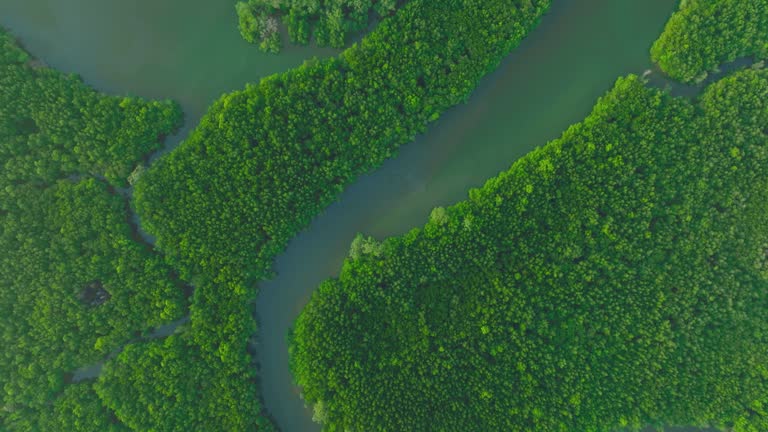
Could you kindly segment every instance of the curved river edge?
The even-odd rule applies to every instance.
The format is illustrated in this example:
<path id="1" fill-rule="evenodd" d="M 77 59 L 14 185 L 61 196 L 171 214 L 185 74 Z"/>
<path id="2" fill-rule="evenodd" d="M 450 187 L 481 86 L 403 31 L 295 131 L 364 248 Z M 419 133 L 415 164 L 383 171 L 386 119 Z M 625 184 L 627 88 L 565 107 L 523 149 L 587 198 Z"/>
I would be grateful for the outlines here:
<path id="1" fill-rule="evenodd" d="M 601 81 L 602 86 L 596 86 L 577 71 L 559 81 L 539 80 L 533 83 L 527 79 L 537 74 L 527 73 L 536 70 L 547 76 L 543 68 L 527 67 L 520 63 L 536 64 L 550 47 L 547 43 L 552 31 L 563 39 L 568 39 L 569 24 L 564 22 L 579 15 L 570 8 L 599 2 L 557 2 L 541 24 L 506 62 L 475 91 L 468 105 L 452 109 L 425 135 L 401 149 L 401 154 L 373 173 L 363 177 L 342 194 L 341 199 L 315 219 L 309 228 L 293 239 L 286 252 L 277 258 L 275 267 L 278 277 L 262 284 L 256 307 L 260 322 L 258 356 L 263 398 L 268 411 L 285 432 L 319 431 L 320 426 L 311 421 L 312 409 L 305 405 L 288 369 L 287 332 L 321 280 L 337 276 L 352 239 L 357 232 L 364 232 L 379 239 L 404 233 L 411 228 L 423 224 L 432 208 L 465 199 L 467 190 L 506 169 L 519 156 L 556 137 L 548 134 L 581 120 L 591 109 L 595 99 L 603 94 L 616 78 L 631 72 L 643 76 L 649 86 L 662 89 L 675 96 L 695 98 L 705 86 L 727 74 L 751 65 L 752 59 L 740 59 L 726 65 L 697 85 L 685 85 L 667 78 L 658 68 L 644 69 L 649 63 L 648 49 L 662 29 L 655 32 L 640 53 L 644 66 L 621 67 L 621 72 Z M 592 93 L 578 100 L 570 99 L 568 109 L 582 113 L 575 119 L 565 114 L 550 122 L 552 107 L 566 98 L 562 96 L 579 91 L 580 81 L 586 81 Z M 499 112 L 514 115 L 506 120 L 508 134 L 498 134 L 491 124 L 500 120 Z M 560 94 L 543 103 L 536 99 L 537 93 L 552 96 L 541 85 L 554 86 Z M 499 144 L 509 142 L 517 147 L 517 157 L 506 158 L 511 149 L 499 149 Z M 717 430 L 691 427 L 669 427 L 670 432 Z M 501 166 L 495 171 L 489 169 L 488 156 L 494 153 Z M 587 57 L 594 44 L 584 44 L 576 53 Z M 539 126 L 542 119 L 546 120 L 548 133 L 542 133 Z M 535 96 L 520 101 L 519 94 Z M 483 155 L 485 145 L 494 151 Z M 535 87 L 526 94 L 525 86 Z M 621 40 L 616 43 L 624 47 L 626 41 Z M 538 135 L 547 139 L 529 139 Z"/>
<path id="2" fill-rule="evenodd" d="M 704 80 L 698 84 L 688 85 L 670 79 L 656 66 L 652 69 L 647 70 L 642 74 L 648 85 L 664 90 L 675 96 L 680 96 L 692 98 L 697 96 L 706 86 L 732 72 L 749 67 L 764 67 L 763 62 L 758 62 L 753 58 L 741 58 L 722 66 L 718 72 L 711 74 Z M 176 332 L 179 328 L 190 321 L 190 316 L 186 315 L 178 320 L 159 326 L 147 334 L 130 340 L 117 349 L 112 351 L 100 362 L 79 368 L 72 373 L 68 380 L 72 382 L 78 382 L 98 378 L 105 363 L 114 358 L 129 344 L 164 338 Z M 115 189 L 114 193 L 124 198 L 129 216 L 128 221 L 135 241 L 143 244 L 150 249 L 154 249 L 156 241 L 155 237 L 143 230 L 138 216 L 129 204 L 132 199 L 132 187 L 122 189 Z M 154 153 L 148 158 L 149 164 L 177 146 L 191 130 L 188 125 L 166 140 L 164 148 Z M 691 428 L 670 428 L 669 431 L 687 431 Z M 259 343 L 251 344 L 257 356 L 260 351 L 256 349 Z M 191 296 L 192 286 L 187 286 L 187 297 Z"/>
<path id="3" fill-rule="evenodd" d="M 651 69 L 646 70 L 642 76 L 646 81 L 647 85 L 653 87 L 663 90 L 674 96 L 693 98 L 697 97 L 702 90 L 709 85 L 736 71 L 748 68 L 754 68 L 759 69 L 765 67 L 765 61 L 759 61 L 754 57 L 743 57 L 724 64 L 719 67 L 717 71 L 708 74 L 705 79 L 695 84 L 685 84 L 671 79 L 662 72 L 657 64 Z"/>
<path id="4" fill-rule="evenodd" d="M 402 149 L 402 154 L 372 175 L 363 177 L 291 244 L 287 251 L 277 259 L 278 279 L 263 284 L 257 308 L 261 317 L 260 338 L 262 349 L 270 338 L 283 342 L 288 327 L 265 320 L 267 293 L 287 296 L 287 306 L 272 304 L 275 313 L 287 312 L 289 326 L 320 280 L 336 275 L 354 233 L 364 231 L 380 238 L 400 234 L 411 227 L 423 224 L 431 208 L 464 199 L 467 190 L 506 169 L 513 160 L 557 136 L 550 134 L 582 119 L 594 102 L 618 76 L 642 70 L 647 64 L 647 50 L 674 6 L 665 1 L 651 0 L 641 7 L 598 0 L 563 0 L 555 4 L 542 24 L 494 75 L 486 79 L 467 105 L 453 110 L 414 143 Z M 153 77 L 129 64 L 143 62 L 148 52 L 129 46 L 115 57 L 123 58 L 105 66 L 103 51 L 84 49 L 76 55 L 63 50 L 52 58 L 31 44 L 29 48 L 49 60 L 53 67 L 80 71 L 88 82 L 96 82 L 96 88 L 114 93 L 131 92 L 147 97 L 171 97 L 181 101 L 188 119 L 187 126 L 166 141 L 166 152 L 184 138 L 215 93 L 239 88 L 250 79 L 228 77 L 200 91 L 200 81 L 194 82 L 195 70 L 169 73 L 164 68 L 152 69 Z M 285 431 L 319 430 L 309 418 L 288 373 L 288 380 L 278 370 L 265 366 L 269 356 L 285 357 L 284 367 L 287 371 L 287 351 L 258 349 L 258 359 L 262 366 L 262 396 L 271 413 L 284 403 L 279 397 L 287 392 L 286 413 L 275 417 Z M 185 32 L 174 27 L 176 20 L 166 19 L 151 24 L 147 37 L 161 42 L 149 55 L 169 56 L 169 65 L 188 66 L 184 59 L 161 45 Z M 90 0 L 72 0 L 85 6 L 66 5 L 79 23 L 83 13 L 99 18 L 100 7 L 120 8 Z M 180 6 L 172 14 L 199 12 L 213 7 L 203 1 L 168 0 Z M 292 284 L 291 271 L 308 277 L 312 283 L 297 286 L 298 290 L 279 292 L 282 283 Z M 184 318 L 131 342 L 167 336 L 184 322 Z M 145 11 L 138 17 L 155 14 L 154 1 L 137 0 L 132 7 Z M 29 8 L 57 2 L 50 0 L 8 0 L 11 9 L 15 1 Z M 217 75 L 217 60 L 209 66 L 196 69 L 206 81 Z M 673 94 L 685 94 L 690 87 L 663 80 Z M 82 367 L 72 378 L 82 380 L 99 376 L 95 364 L 89 376 Z M 273 393 L 269 382 L 274 371 L 277 383 L 286 386 Z M 72 46 L 89 43 L 76 39 L 60 42 Z M 104 28 L 97 31 L 125 33 L 125 29 Z M 153 36 L 160 27 L 167 28 L 165 37 Z M 28 29 L 29 38 L 49 39 Z M 142 234 L 137 217 L 131 215 L 137 233 Z M 132 21 L 130 14 L 119 14 L 123 23 Z M 187 37 L 189 48 L 200 44 L 192 37 Z M 621 36 L 605 42 L 607 32 Z M 652 72 L 648 77 L 652 85 L 659 76 Z M 145 243 L 154 244 L 152 237 L 142 235 Z M 233 21 L 224 21 L 225 27 L 234 28 Z M 298 418 L 300 422 L 292 429 L 292 420 Z M 241 60 L 245 51 L 231 58 Z M 574 35 L 569 42 L 562 34 Z M 78 55 L 91 56 L 82 62 Z M 108 41 L 105 46 L 122 46 Z M 652 39 L 645 41 L 650 29 Z M 259 55 L 251 50 L 247 56 Z M 235 45 L 224 43 L 225 49 Z M 325 237 L 318 230 L 329 232 Z M 510 100 L 524 101 L 510 104 Z"/>

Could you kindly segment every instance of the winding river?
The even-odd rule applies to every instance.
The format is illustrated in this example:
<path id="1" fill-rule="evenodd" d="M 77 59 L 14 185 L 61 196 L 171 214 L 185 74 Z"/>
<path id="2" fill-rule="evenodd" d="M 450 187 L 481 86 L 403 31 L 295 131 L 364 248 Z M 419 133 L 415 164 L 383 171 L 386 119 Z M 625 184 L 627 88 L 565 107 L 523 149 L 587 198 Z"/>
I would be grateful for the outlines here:
<path id="1" fill-rule="evenodd" d="M 630 73 L 642 74 L 650 68 L 649 48 L 677 3 L 669 0 L 557 0 L 539 28 L 490 76 L 486 78 L 467 104 L 450 110 L 420 138 L 402 148 L 399 155 L 372 174 L 359 179 L 330 208 L 290 243 L 288 249 L 275 261 L 276 279 L 262 284 L 256 311 L 260 321 L 259 358 L 264 404 L 284 432 L 318 432 L 294 385 L 288 367 L 286 332 L 321 280 L 337 275 L 353 236 L 360 231 L 378 238 L 402 234 L 414 226 L 423 226 L 433 206 L 449 205 L 465 198 L 467 191 L 509 167 L 515 159 L 558 136 L 568 125 L 580 121 L 590 110 L 597 97 L 609 89 L 617 77 Z M 222 93 L 242 88 L 245 83 L 294 67 L 313 56 L 331 56 L 339 51 L 314 47 L 288 47 L 278 56 L 264 54 L 242 41 L 237 31 L 233 0 L 135 0 L 128 2 L 94 0 L 49 0 L 1 0 L 0 24 L 11 30 L 33 54 L 56 69 L 80 74 L 87 83 L 102 91 L 154 98 L 171 98 L 180 102 L 186 114 L 186 127 L 167 144 L 169 149 L 179 142 L 198 121 L 207 106 Z"/>

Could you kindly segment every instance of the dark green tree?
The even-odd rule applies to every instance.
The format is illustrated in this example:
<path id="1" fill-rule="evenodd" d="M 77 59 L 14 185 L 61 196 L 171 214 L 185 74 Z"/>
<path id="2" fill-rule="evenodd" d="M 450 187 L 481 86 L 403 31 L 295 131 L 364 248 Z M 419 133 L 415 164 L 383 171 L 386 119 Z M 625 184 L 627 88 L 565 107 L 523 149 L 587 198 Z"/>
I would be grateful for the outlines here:
<path id="1" fill-rule="evenodd" d="M 671 17 L 663 33 L 651 50 L 653 60 L 672 78 L 685 82 L 700 81 L 721 65 L 741 57 L 752 56 L 763 59 L 768 58 L 768 0 L 687 0 L 681 2 L 680 10 Z"/>
<path id="2" fill-rule="evenodd" d="M 426 226 L 378 244 L 358 238 L 339 278 L 323 282 L 299 317 L 291 336 L 291 367 L 307 401 L 313 403 L 326 431 L 364 430 L 369 431 L 593 431 L 637 430 L 645 425 L 711 425 L 741 432 L 765 430 L 768 398 L 768 190 L 768 71 L 746 70 L 713 84 L 693 103 L 645 87 L 638 77 L 623 78 L 597 103 L 591 115 L 552 142 L 517 161 L 511 169 L 469 193 L 469 199 L 449 208 L 435 210 Z"/>
<path id="3" fill-rule="evenodd" d="M 76 78 L 35 64 L 4 30 L 0 29 L 0 224 L 0 355 L 0 429 L 6 431 L 123 431 L 92 390 L 92 383 L 69 384 L 73 370 L 99 361 L 126 342 L 156 326 L 182 316 L 187 303 L 167 264 L 142 244 L 128 222 L 126 199 L 115 191 L 148 153 L 161 147 L 163 136 L 176 130 L 182 116 L 176 103 L 152 102 L 134 98 L 107 96 L 93 91 Z"/>
<path id="4" fill-rule="evenodd" d="M 400 7 L 405 4 L 405 0 L 249 0 L 236 3 L 236 10 L 239 20 L 239 29 L 244 39 L 251 43 L 258 43 L 261 50 L 275 53 L 279 51 L 281 44 L 279 28 L 280 21 L 286 25 L 292 43 L 309 44 L 310 34 L 314 35 L 316 44 L 323 46 L 344 47 L 351 36 L 364 30 L 375 20 L 379 20 L 392 15 Z"/>

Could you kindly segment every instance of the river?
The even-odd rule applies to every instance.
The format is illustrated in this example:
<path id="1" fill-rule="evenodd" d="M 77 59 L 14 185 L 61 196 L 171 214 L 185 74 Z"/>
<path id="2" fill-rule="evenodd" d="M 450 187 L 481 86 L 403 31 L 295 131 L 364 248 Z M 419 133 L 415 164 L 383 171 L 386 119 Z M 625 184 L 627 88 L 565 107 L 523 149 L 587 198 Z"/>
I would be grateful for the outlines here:
<path id="1" fill-rule="evenodd" d="M 295 67 L 314 56 L 322 57 L 336 55 L 340 50 L 325 48 L 288 46 L 277 56 L 259 52 L 258 48 L 245 42 L 238 33 L 235 0 L 134 0 L 127 1 L 81 0 L 0 0 L 0 24 L 18 38 L 26 49 L 46 64 L 61 71 L 80 74 L 90 86 L 108 93 L 132 95 L 156 99 L 170 98 L 180 103 L 185 113 L 185 126 L 176 137 L 169 139 L 168 143 L 171 148 L 194 127 L 209 105 L 224 93 L 243 88 L 246 83 L 257 82 L 260 78 Z"/>
<path id="2" fill-rule="evenodd" d="M 668 0 L 555 0 L 551 11 L 537 28 L 494 74 L 486 78 L 467 104 L 449 111 L 421 137 L 401 149 L 400 154 L 377 171 L 358 180 L 331 207 L 294 240 L 276 262 L 277 278 L 262 284 L 256 308 L 260 324 L 258 359 L 265 405 L 284 432 L 310 432 L 319 430 L 302 402 L 289 374 L 285 334 L 316 286 L 324 279 L 337 275 L 352 239 L 358 231 L 382 239 L 424 224 L 432 208 L 465 199 L 468 188 L 477 187 L 506 168 L 520 156 L 558 136 L 569 125 L 587 116 L 597 97 L 609 89 L 617 77 L 631 73 L 641 74 L 651 67 L 648 51 L 677 2 Z M 128 2 L 94 0 L 33 0 L 1 0 L 0 24 L 11 30 L 34 55 L 56 69 L 80 74 L 89 85 L 106 92 L 179 100 L 185 112 L 186 126 L 167 146 L 172 147 L 195 125 L 207 106 L 222 93 L 242 88 L 246 83 L 295 66 L 313 56 L 329 56 L 339 51 L 314 47 L 288 47 L 278 56 L 264 54 L 242 41 L 237 31 L 233 0 L 135 0 Z"/>

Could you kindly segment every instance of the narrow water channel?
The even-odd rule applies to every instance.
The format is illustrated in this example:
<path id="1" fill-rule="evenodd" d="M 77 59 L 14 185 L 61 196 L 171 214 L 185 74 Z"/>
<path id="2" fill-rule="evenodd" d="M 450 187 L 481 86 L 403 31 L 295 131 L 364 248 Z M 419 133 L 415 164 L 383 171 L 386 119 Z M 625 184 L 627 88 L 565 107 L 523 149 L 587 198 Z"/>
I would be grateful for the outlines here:
<path id="1" fill-rule="evenodd" d="M 88 85 L 105 92 L 122 95 L 132 95 L 156 99 L 173 99 L 181 104 L 185 115 L 185 126 L 178 136 L 169 140 L 171 146 L 186 136 L 189 129 L 195 126 L 209 105 L 224 93 L 243 88 L 246 83 L 257 82 L 263 77 L 290 69 L 313 57 L 325 57 L 337 54 L 339 50 L 323 48 L 286 46 L 279 56 L 259 52 L 256 47 L 245 42 L 238 33 L 235 0 L 132 0 L 128 1 L 80 0 L 0 0 L 0 24 L 18 38 L 26 49 L 46 64 L 63 72 L 80 74 Z"/>
<path id="2" fill-rule="evenodd" d="M 257 306 L 260 328 L 259 360 L 263 399 L 283 432 L 310 432 L 320 430 L 303 404 L 289 372 L 285 334 L 320 280 L 337 275 L 353 236 L 359 231 L 380 238 L 404 233 L 412 227 L 424 225 L 433 206 L 449 205 L 465 198 L 469 188 L 481 185 L 528 151 L 557 137 L 567 126 L 585 117 L 598 97 L 610 88 L 617 77 L 629 73 L 641 74 L 650 67 L 649 48 L 678 2 L 667 0 L 554 0 L 553 8 L 536 31 L 516 50 L 492 76 L 486 78 L 467 104 L 450 111 L 423 136 L 403 147 L 399 155 L 374 173 L 360 179 L 302 234 L 295 238 L 276 263 L 277 278 L 262 284 Z M 87 83 L 105 92 L 178 100 L 186 112 L 186 128 L 168 145 L 173 146 L 195 125 L 207 106 L 222 93 L 244 87 L 246 83 L 295 66 L 313 56 L 332 56 L 336 50 L 288 47 L 278 56 L 266 55 L 242 41 L 237 32 L 233 0 L 135 0 L 128 2 L 93 0 L 1 0 L 0 24 L 11 30 L 34 55 L 59 70 L 81 74 Z"/>
<path id="3" fill-rule="evenodd" d="M 289 372 L 286 335 L 291 324 L 322 280 L 337 275 L 354 234 L 361 232 L 379 239 L 400 234 L 425 223 L 432 208 L 465 200 L 469 188 L 480 186 L 524 154 L 558 136 L 570 125 L 581 120 L 589 113 L 597 98 L 609 89 L 618 77 L 629 73 L 642 74 L 651 67 L 649 50 L 677 3 L 666 0 L 631 1 L 601 0 L 555 0 L 552 9 L 542 23 L 504 63 L 497 72 L 486 78 L 467 104 L 449 111 L 421 137 L 401 149 L 400 154 L 373 173 L 358 180 L 342 195 L 341 199 L 313 222 L 309 229 L 297 236 L 276 262 L 277 277 L 261 285 L 257 308 L 260 325 L 259 363 L 265 404 L 283 432 L 309 432 L 321 429 L 311 419 L 311 410 L 305 408 Z M 681 432 L 693 429 L 669 429 Z"/>

